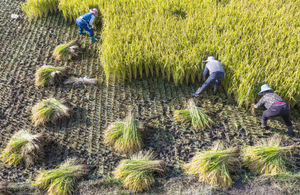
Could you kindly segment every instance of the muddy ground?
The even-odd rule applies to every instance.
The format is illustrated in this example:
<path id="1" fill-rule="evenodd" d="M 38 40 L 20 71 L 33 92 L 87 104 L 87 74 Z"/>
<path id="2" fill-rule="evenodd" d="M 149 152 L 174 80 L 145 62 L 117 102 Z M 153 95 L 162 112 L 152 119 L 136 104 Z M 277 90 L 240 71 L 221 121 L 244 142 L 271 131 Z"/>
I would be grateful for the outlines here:
<path id="1" fill-rule="evenodd" d="M 104 73 L 100 65 L 98 53 L 100 48 L 95 44 L 91 44 L 88 37 L 79 37 L 74 23 L 65 21 L 59 13 L 46 18 L 28 22 L 20 8 L 22 1 L 12 0 L 0 0 L 0 142 L 0 152 L 5 146 L 10 137 L 18 130 L 27 129 L 37 132 L 45 131 L 50 135 L 52 142 L 47 148 L 47 154 L 46 159 L 35 166 L 25 169 L 21 166 L 16 168 L 5 168 L 0 161 L 0 182 L 21 182 L 28 183 L 36 174 L 38 170 L 53 168 L 68 157 L 76 156 L 84 159 L 87 164 L 91 166 L 90 175 L 82 183 L 77 193 L 87 195 L 85 188 L 96 189 L 88 194 L 114 193 L 119 194 L 119 191 L 115 192 L 109 188 L 100 191 L 95 182 L 109 176 L 120 160 L 127 157 L 117 153 L 103 144 L 103 130 L 112 122 L 125 117 L 128 110 L 134 108 L 140 121 L 146 122 L 143 150 L 153 150 L 159 159 L 165 160 L 167 165 L 167 173 L 159 177 L 154 193 L 164 192 L 168 194 L 168 182 L 175 181 L 175 186 L 185 186 L 185 179 L 180 166 L 191 158 L 194 152 L 208 148 L 217 140 L 223 140 L 230 146 L 252 145 L 261 139 L 269 137 L 276 133 L 283 134 L 285 144 L 292 144 L 300 141 L 299 137 L 293 138 L 286 136 L 286 130 L 279 120 L 271 120 L 269 130 L 260 129 L 259 125 L 261 110 L 254 116 L 244 108 L 238 108 L 231 97 L 227 98 L 220 88 L 218 96 L 213 96 L 210 89 L 197 103 L 216 121 L 212 128 L 201 131 L 193 130 L 190 126 L 177 124 L 172 117 L 174 109 L 183 109 L 191 93 L 197 89 L 198 85 L 188 85 L 176 86 L 172 83 L 156 78 L 147 78 L 134 81 L 130 83 L 111 83 L 106 85 Z M 68 121 L 55 125 L 50 125 L 44 128 L 34 128 L 30 118 L 33 105 L 47 97 L 66 98 L 75 106 L 72 118 Z M 96 77 L 101 82 L 96 86 L 80 86 L 76 85 L 39 88 L 34 87 L 34 76 L 36 69 L 43 65 L 51 65 L 58 66 L 67 65 L 71 67 L 74 74 L 81 76 Z M 85 51 L 80 59 L 67 62 L 55 61 L 52 57 L 52 51 L 57 45 L 75 39 L 79 39 Z M 243 176 L 239 176 L 234 180 L 238 183 L 231 189 L 225 192 L 230 194 L 241 193 L 247 193 L 249 183 L 240 181 Z M 298 113 L 293 112 L 293 122 L 299 134 L 300 121 Z M 12 13 L 21 15 L 18 19 L 11 19 Z M 193 185 L 199 188 L 200 184 L 195 181 Z M 101 39 L 101 35 L 98 31 L 96 38 Z"/>

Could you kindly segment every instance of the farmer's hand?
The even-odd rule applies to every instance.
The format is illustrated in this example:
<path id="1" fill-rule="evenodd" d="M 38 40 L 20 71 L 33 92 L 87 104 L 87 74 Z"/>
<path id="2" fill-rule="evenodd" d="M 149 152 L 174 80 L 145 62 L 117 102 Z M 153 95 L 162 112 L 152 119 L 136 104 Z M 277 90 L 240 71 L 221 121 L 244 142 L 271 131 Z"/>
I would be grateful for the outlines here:
<path id="1" fill-rule="evenodd" d="M 253 103 L 251 106 L 254 108 L 257 108 L 256 104 Z"/>

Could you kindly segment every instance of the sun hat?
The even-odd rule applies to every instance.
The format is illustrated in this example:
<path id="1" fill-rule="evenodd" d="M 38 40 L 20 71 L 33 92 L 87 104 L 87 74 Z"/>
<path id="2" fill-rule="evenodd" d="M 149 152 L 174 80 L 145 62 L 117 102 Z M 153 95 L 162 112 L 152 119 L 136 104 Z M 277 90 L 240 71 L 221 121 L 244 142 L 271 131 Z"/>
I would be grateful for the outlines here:
<path id="1" fill-rule="evenodd" d="M 261 90 L 258 94 L 258 95 L 262 95 L 263 92 L 269 91 L 273 91 L 273 89 L 268 86 L 270 85 L 267 84 L 265 84 L 261 86 Z"/>
<path id="2" fill-rule="evenodd" d="M 203 61 L 206 62 L 207 62 L 215 60 L 215 57 L 213 56 L 208 56 L 207 60 Z"/>
<path id="3" fill-rule="evenodd" d="M 98 10 L 95 8 L 91 9 L 90 8 L 90 13 L 94 13 L 92 14 L 96 15 L 98 14 Z"/>

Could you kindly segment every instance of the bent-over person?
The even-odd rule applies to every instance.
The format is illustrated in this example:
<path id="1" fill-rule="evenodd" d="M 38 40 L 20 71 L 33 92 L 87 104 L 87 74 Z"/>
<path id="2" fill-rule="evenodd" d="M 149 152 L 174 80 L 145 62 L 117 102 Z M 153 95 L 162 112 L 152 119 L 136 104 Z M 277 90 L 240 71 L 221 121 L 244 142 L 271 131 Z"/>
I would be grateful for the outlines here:
<path id="1" fill-rule="evenodd" d="M 267 120 L 272 117 L 281 116 L 284 121 L 286 126 L 287 126 L 289 136 L 293 136 L 294 134 L 293 127 L 290 118 L 290 109 L 289 105 L 285 102 L 283 100 L 280 96 L 273 92 L 273 89 L 268 86 L 270 85 L 265 84 L 261 86 L 261 90 L 258 94 L 263 96 L 259 101 L 257 104 L 253 104 L 251 105 L 255 108 L 261 107 L 260 106 L 264 105 L 267 110 L 264 111 L 261 120 L 261 127 L 267 129 Z"/>

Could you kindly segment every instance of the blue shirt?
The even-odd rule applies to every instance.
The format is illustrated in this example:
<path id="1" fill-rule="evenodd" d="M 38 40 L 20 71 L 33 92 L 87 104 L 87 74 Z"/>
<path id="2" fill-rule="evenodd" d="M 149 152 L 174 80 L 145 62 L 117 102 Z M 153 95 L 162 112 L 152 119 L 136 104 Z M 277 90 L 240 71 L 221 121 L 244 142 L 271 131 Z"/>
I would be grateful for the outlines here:
<path id="1" fill-rule="evenodd" d="M 90 25 L 92 25 L 92 24 L 94 21 L 95 17 L 93 13 L 87 13 L 83 15 L 79 17 L 79 18 L 85 22 Z"/>

